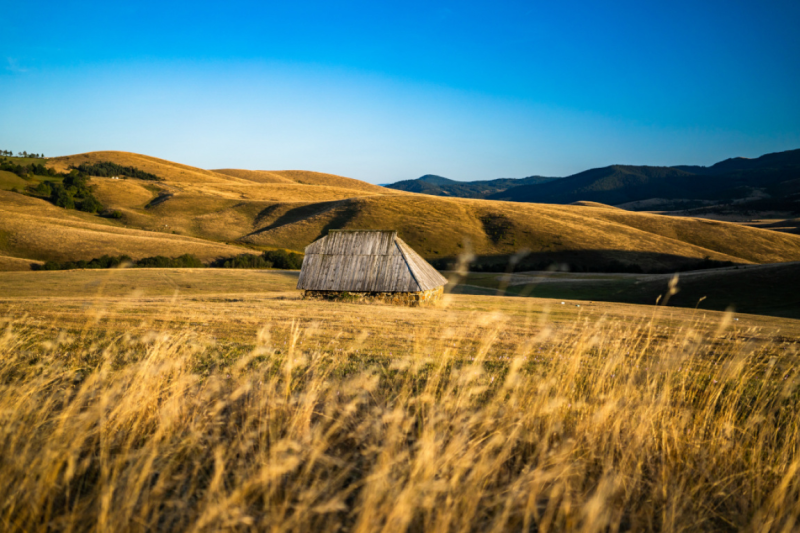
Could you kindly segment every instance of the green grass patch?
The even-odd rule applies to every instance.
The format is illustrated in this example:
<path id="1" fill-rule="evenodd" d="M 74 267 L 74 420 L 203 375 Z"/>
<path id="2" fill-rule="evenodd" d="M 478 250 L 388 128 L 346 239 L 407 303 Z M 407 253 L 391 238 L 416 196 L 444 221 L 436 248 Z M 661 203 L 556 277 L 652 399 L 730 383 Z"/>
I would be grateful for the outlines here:
<path id="1" fill-rule="evenodd" d="M 11 190 L 13 189 L 22 190 L 30 184 L 30 182 L 18 176 L 12 172 L 4 170 L 0 170 L 0 190 Z"/>

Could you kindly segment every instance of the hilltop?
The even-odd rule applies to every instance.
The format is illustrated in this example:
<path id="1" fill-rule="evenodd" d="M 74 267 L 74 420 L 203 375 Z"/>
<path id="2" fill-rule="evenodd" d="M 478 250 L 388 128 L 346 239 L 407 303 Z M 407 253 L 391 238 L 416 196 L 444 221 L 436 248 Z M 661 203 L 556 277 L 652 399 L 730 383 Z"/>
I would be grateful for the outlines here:
<path id="1" fill-rule="evenodd" d="M 136 259 L 144 256 L 192 253 L 206 261 L 251 251 L 281 248 L 299 251 L 331 229 L 396 229 L 406 242 L 441 269 L 450 265 L 463 253 L 476 254 L 475 269 L 504 270 L 510 258 L 522 250 L 527 252 L 516 267 L 528 269 L 545 268 L 555 263 L 566 263 L 574 270 L 667 272 L 725 264 L 771 263 L 800 260 L 800 237 L 723 222 L 631 212 L 594 203 L 579 205 L 555 205 L 431 196 L 384 188 L 341 176 L 300 170 L 258 171 L 229 169 L 206 170 L 147 156 L 123 152 L 94 152 L 46 160 L 46 164 L 61 173 L 74 166 L 106 163 L 135 168 L 158 179 L 91 177 L 88 183 L 98 201 L 118 218 L 62 209 L 43 199 L 7 191 L 13 185 L 0 183 L 0 231 L 0 254 L 8 258 L 0 262 L 0 269 L 30 261 L 87 259 L 104 254 L 126 254 Z M 56 178 L 29 176 L 26 180 L 14 175 L 14 188 Z"/>

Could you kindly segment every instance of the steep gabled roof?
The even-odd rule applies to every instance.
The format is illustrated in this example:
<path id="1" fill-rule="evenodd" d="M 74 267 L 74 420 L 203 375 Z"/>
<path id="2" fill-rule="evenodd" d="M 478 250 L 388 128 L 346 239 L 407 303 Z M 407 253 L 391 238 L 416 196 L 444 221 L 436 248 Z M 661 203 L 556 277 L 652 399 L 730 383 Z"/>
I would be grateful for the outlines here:
<path id="1" fill-rule="evenodd" d="M 351 231 L 331 230 L 329 234 L 306 247 L 305 254 L 297 288 L 306 290 L 364 292 L 415 292 L 429 290 L 446 284 L 447 280 L 397 236 L 396 231 L 381 231 L 359 230 Z"/>

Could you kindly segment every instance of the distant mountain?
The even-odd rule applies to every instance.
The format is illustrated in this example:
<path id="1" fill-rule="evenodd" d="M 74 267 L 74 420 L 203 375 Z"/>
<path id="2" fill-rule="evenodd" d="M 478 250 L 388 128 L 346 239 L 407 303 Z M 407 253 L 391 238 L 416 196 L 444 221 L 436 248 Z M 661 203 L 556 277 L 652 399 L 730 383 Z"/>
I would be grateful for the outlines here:
<path id="1" fill-rule="evenodd" d="M 532 176 L 518 179 L 512 178 L 505 178 L 483 181 L 462 182 L 435 175 L 428 174 L 414 180 L 406 180 L 387 185 L 388 188 L 437 196 L 443 196 L 473 198 L 484 198 L 490 195 L 501 193 L 510 188 L 521 186 L 545 183 L 559 178 L 552 178 L 537 176 Z"/>
<path id="2" fill-rule="evenodd" d="M 664 197 L 685 198 L 694 196 L 693 190 L 697 185 L 697 175 L 685 171 L 667 167 L 655 167 L 614 165 L 607 167 L 589 170 L 547 184 L 518 186 L 490 196 L 493 199 L 528 202 L 566 204 L 578 201 L 590 201 L 613 205 L 654 197 Z"/>
<path id="3" fill-rule="evenodd" d="M 696 166 L 659 167 L 618 165 L 588 170 L 571 176 L 541 184 L 516 186 L 487 196 L 488 199 L 539 203 L 568 204 L 580 201 L 598 202 L 638 210 L 670 210 L 722 204 L 734 204 L 741 210 L 777 210 L 800 211 L 800 149 L 765 155 L 755 159 L 737 158 L 728 159 L 708 167 Z"/>
<path id="4" fill-rule="evenodd" d="M 622 207 L 631 210 L 682 210 L 726 206 L 726 210 L 740 212 L 770 210 L 800 212 L 800 149 L 764 155 L 754 159 L 738 157 L 727 159 L 708 167 L 702 166 L 681 165 L 669 167 L 617 165 L 587 170 L 564 178 L 534 176 L 518 179 L 505 178 L 483 181 L 461 182 L 435 175 L 426 175 L 414 180 L 406 180 L 384 186 L 393 189 L 439 196 L 474 198 L 534 203 L 571 204 L 578 202 L 593 202 Z"/>
<path id="5" fill-rule="evenodd" d="M 776 169 L 800 166 L 800 149 L 762 155 L 754 159 L 740 157 L 730 158 L 715 164 L 710 167 L 696 166 L 676 166 L 671 168 L 677 168 L 700 174 L 713 175 L 718 175 L 746 171 L 772 169 Z"/>

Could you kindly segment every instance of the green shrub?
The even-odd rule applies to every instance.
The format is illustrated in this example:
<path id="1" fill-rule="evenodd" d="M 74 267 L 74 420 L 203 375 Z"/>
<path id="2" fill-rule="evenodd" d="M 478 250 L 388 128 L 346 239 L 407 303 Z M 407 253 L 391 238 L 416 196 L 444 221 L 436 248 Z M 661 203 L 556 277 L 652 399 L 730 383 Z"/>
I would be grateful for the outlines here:
<path id="1" fill-rule="evenodd" d="M 252 254 L 244 254 L 228 258 L 216 259 L 211 265 L 214 268 L 256 269 L 266 269 L 273 268 L 273 263 L 263 258 L 265 257 Z"/>
<path id="2" fill-rule="evenodd" d="M 252 254 L 243 254 L 232 257 L 217 259 L 210 266 L 214 268 L 264 269 L 274 268 L 295 270 L 301 268 L 304 255 L 292 252 L 287 252 L 283 250 L 266 251 L 260 256 Z"/>
<path id="3" fill-rule="evenodd" d="M 102 269 L 115 268 L 126 263 L 132 263 L 132 259 L 128 255 L 114 256 L 104 255 L 86 262 L 85 260 L 71 261 L 60 263 L 53 261 L 48 261 L 40 266 L 36 265 L 32 267 L 35 270 L 61 270 L 84 269 Z"/>
<path id="4" fill-rule="evenodd" d="M 67 209 L 75 209 L 75 204 L 72 195 L 60 184 L 53 184 L 50 199 L 54 205 Z"/>
<path id="5" fill-rule="evenodd" d="M 141 170 L 135 167 L 124 166 L 109 162 L 100 162 L 93 164 L 84 163 L 74 168 L 73 169 L 88 175 L 104 177 L 125 176 L 143 180 L 158 181 L 163 181 L 163 178 Z"/>
<path id="6" fill-rule="evenodd" d="M 137 267 L 148 268 L 202 268 L 206 266 L 197 258 L 190 254 L 185 254 L 175 258 L 171 258 L 163 256 L 157 256 L 140 259 L 135 263 Z"/>
<path id="7" fill-rule="evenodd" d="M 35 194 L 46 197 L 50 197 L 52 194 L 52 188 L 50 182 L 43 181 L 39 183 L 39 184 L 34 190 Z"/>
<path id="8" fill-rule="evenodd" d="M 290 252 L 283 250 L 276 250 L 272 251 L 267 251 L 262 254 L 264 260 L 272 263 L 275 268 L 296 270 L 302 268 L 303 255 L 298 253 Z"/>
<path id="9" fill-rule="evenodd" d="M 77 206 L 78 210 L 91 213 L 96 213 L 102 210 L 103 208 L 102 204 L 92 195 L 90 194 L 83 199 Z"/>

